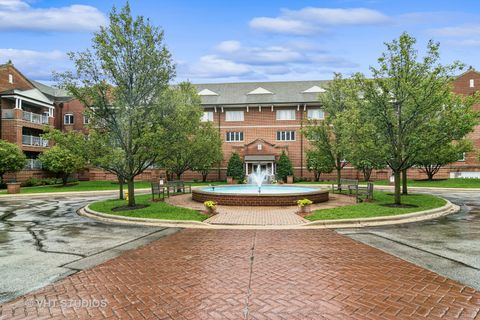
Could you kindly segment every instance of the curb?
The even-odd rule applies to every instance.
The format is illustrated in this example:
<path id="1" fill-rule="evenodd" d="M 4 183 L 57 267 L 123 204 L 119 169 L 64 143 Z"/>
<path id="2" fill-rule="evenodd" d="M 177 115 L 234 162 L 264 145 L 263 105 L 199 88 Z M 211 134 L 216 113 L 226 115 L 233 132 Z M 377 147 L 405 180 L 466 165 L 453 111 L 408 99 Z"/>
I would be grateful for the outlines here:
<path id="1" fill-rule="evenodd" d="M 192 228 L 209 229 L 234 229 L 257 230 L 285 230 L 294 229 L 298 230 L 305 229 L 327 229 L 356 228 L 391 225 L 415 222 L 434 219 L 451 214 L 456 213 L 460 210 L 460 207 L 445 199 L 446 205 L 438 208 L 405 214 L 392 216 L 352 219 L 344 219 L 316 221 L 295 225 L 230 225 L 210 224 L 203 222 L 187 220 L 165 220 L 145 218 L 125 217 L 101 213 L 90 209 L 88 205 L 76 211 L 79 215 L 109 223 L 116 223 L 151 226 L 166 227 Z"/>
<path id="2" fill-rule="evenodd" d="M 319 225 L 331 228 L 354 228 L 363 227 L 380 226 L 415 222 L 434 219 L 440 217 L 448 215 L 453 213 L 457 213 L 460 209 L 459 205 L 452 204 L 449 200 L 444 199 L 447 203 L 443 206 L 438 208 L 410 213 L 391 216 L 373 217 L 369 218 L 347 219 L 324 220 L 318 221 L 313 221 L 306 224 L 307 226 L 314 225 Z"/>

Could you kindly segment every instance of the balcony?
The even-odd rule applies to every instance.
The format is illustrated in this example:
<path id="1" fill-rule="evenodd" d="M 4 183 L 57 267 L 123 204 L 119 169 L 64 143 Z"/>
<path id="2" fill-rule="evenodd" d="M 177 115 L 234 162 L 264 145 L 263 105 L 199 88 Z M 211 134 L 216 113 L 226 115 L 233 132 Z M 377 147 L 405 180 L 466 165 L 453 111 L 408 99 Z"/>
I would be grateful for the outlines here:
<path id="1" fill-rule="evenodd" d="M 15 119 L 15 110 L 13 109 L 3 109 L 5 110 L 1 110 L 1 113 L 2 119 Z"/>
<path id="2" fill-rule="evenodd" d="M 25 167 L 25 170 L 37 170 L 42 169 L 42 163 L 37 159 L 27 159 L 27 163 Z"/>
<path id="3" fill-rule="evenodd" d="M 24 145 L 31 146 L 48 147 L 49 141 L 40 137 L 36 136 L 26 135 L 22 135 L 22 144 Z"/>
<path id="4" fill-rule="evenodd" d="M 49 124 L 49 117 L 45 115 L 38 114 L 26 111 L 23 111 L 23 120 L 33 123 L 38 124 Z"/>

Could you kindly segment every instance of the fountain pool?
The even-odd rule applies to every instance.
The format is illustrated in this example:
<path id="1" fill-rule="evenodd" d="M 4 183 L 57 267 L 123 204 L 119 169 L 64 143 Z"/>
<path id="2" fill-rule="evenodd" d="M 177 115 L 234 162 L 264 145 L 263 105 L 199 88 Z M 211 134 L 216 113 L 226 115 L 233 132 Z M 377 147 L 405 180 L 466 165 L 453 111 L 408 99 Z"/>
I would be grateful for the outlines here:
<path id="1" fill-rule="evenodd" d="M 302 199 L 308 199 L 315 203 L 328 201 L 328 190 L 322 190 L 318 188 L 295 186 L 271 185 L 261 185 L 261 188 L 257 185 L 230 185 L 226 186 L 213 186 L 196 188 L 192 190 L 192 199 L 199 202 L 203 202 L 209 200 L 214 201 L 222 205 L 249 206 L 279 206 L 296 205 L 296 201 Z"/>

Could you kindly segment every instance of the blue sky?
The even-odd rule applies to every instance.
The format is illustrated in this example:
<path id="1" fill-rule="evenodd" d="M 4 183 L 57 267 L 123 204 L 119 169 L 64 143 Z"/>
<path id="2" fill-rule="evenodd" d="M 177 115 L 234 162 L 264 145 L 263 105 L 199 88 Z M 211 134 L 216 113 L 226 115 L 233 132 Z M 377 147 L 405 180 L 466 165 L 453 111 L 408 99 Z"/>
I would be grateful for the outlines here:
<path id="1" fill-rule="evenodd" d="M 384 49 L 383 43 L 399 36 L 404 30 L 418 38 L 418 47 L 421 52 L 430 38 L 440 42 L 443 63 L 459 60 L 475 67 L 479 67 L 480 33 L 480 2 L 475 0 L 439 1 L 430 0 L 418 1 L 389 1 L 385 0 L 275 1 L 197 1 L 167 0 L 155 1 L 139 0 L 131 2 L 133 14 L 149 17 L 152 23 L 165 29 L 166 43 L 177 65 L 177 81 L 208 82 L 330 79 L 333 72 L 351 73 L 360 71 L 368 74 L 369 65 L 376 65 L 376 60 Z M 99 26 L 106 23 L 108 13 L 113 5 L 124 6 L 125 1 L 55 0 L 0 0 L 0 64 L 10 60 L 30 78 L 49 83 L 52 77 L 52 72 L 70 70 L 72 66 L 67 57 L 66 52 L 83 50 L 89 47 L 92 34 Z"/>

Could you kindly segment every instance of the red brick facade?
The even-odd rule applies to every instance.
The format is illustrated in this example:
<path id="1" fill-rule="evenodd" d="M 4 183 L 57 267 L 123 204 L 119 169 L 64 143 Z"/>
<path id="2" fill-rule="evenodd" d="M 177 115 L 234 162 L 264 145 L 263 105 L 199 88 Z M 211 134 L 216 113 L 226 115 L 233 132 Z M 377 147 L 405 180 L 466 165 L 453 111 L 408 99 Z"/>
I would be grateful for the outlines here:
<path id="1" fill-rule="evenodd" d="M 204 104 L 205 111 L 212 112 L 214 125 L 219 129 L 223 142 L 224 161 L 219 167 L 212 169 L 208 180 L 225 180 L 227 163 L 233 151 L 238 152 L 243 159 L 247 156 L 272 156 L 277 160 L 282 151 L 286 152 L 293 164 L 295 176 L 300 177 L 313 178 L 313 174 L 306 169 L 305 162 L 305 153 L 308 148 L 308 142 L 301 134 L 308 110 L 321 108 L 318 103 L 313 102 L 302 104 L 248 104 L 231 106 L 223 105 Z M 14 108 L 14 100 L 0 98 L 2 113 L 7 111 L 14 114 L 13 119 L 6 119 L 2 115 L 0 134 L 0 138 L 18 144 L 25 151 L 32 155 L 38 154 L 46 149 L 42 146 L 27 146 L 22 144 L 22 135 L 26 131 L 39 133 L 45 125 L 28 122 L 22 119 L 22 110 Z M 71 130 L 85 130 L 84 120 L 85 108 L 79 101 L 74 99 L 65 101 L 55 101 L 53 117 L 49 117 L 49 125 L 64 131 Z M 445 167 L 437 174 L 436 178 L 449 178 L 450 172 L 463 171 L 480 171 L 480 165 L 477 154 L 480 149 L 480 125 L 468 137 L 474 141 L 475 150 L 466 154 L 465 161 L 459 161 Z M 26 90 L 34 88 L 34 85 L 10 64 L 0 66 L 0 93 L 8 90 L 17 89 Z M 453 85 L 453 92 L 464 95 L 474 94 L 480 87 L 480 73 L 471 70 L 457 77 Z M 115 176 L 98 169 L 90 169 L 79 174 L 80 180 L 116 180 Z M 160 170 L 150 170 L 139 176 L 137 180 L 153 180 L 166 175 Z M 243 111 L 244 121 L 226 121 L 226 112 L 232 110 Z M 277 120 L 277 110 L 291 110 L 295 112 L 295 120 Z M 277 131 L 295 131 L 295 138 L 291 141 L 277 141 Z M 362 174 L 358 172 L 354 168 L 347 166 L 342 173 L 344 177 L 362 179 Z M 389 169 L 373 171 L 371 178 L 375 180 L 389 178 L 391 174 Z M 242 132 L 242 141 L 226 142 L 227 132 Z M 409 178 L 422 179 L 427 176 L 418 169 L 410 169 Z M 17 173 L 17 179 L 22 182 L 30 175 L 39 175 L 37 171 Z M 201 175 L 194 172 L 186 172 L 182 178 L 186 180 L 201 179 Z M 322 175 L 322 179 L 330 180 L 335 178 L 335 173 Z M 67 114 L 73 115 L 73 123 L 69 124 L 64 121 Z M 475 109 L 480 111 L 480 105 L 476 105 Z M 12 79 L 9 75 L 13 76 L 13 84 L 8 81 Z"/>

